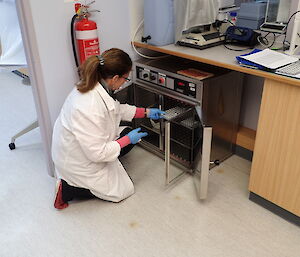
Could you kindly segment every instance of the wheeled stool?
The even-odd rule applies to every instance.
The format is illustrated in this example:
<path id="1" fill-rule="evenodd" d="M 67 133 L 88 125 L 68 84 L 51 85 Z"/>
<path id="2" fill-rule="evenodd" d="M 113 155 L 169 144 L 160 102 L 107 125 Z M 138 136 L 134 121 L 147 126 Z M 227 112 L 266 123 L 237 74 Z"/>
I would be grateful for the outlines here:
<path id="1" fill-rule="evenodd" d="M 11 143 L 9 145 L 10 150 L 16 149 L 15 148 L 15 143 L 14 143 L 16 139 L 17 138 L 34 129 L 38 127 L 39 125 L 38 126 L 38 121 L 35 121 L 28 126 L 15 135 L 11 138 Z"/>

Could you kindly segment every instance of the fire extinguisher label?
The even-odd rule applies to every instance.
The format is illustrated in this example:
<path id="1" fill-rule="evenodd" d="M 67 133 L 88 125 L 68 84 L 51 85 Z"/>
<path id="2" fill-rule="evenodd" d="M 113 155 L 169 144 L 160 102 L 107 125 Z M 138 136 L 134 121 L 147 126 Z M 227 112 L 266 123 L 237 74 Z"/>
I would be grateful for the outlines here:
<path id="1" fill-rule="evenodd" d="M 85 58 L 89 58 L 87 57 L 94 55 L 98 55 L 100 53 L 99 49 L 99 45 L 98 38 L 94 38 L 96 39 L 84 40 L 83 41 L 85 54 Z"/>
<path id="2" fill-rule="evenodd" d="M 86 31 L 76 31 L 75 33 L 77 41 L 78 40 L 86 40 L 93 39 L 98 37 L 97 34 L 97 30 L 90 30 Z"/>

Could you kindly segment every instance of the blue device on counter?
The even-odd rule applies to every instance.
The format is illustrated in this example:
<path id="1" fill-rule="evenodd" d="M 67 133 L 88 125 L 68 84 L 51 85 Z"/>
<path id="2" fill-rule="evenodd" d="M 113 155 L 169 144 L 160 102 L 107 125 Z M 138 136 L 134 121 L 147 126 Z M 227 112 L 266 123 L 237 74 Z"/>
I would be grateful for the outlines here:
<path id="1" fill-rule="evenodd" d="M 258 42 L 258 41 L 257 37 L 260 36 L 260 33 L 258 33 L 249 28 L 236 26 L 230 26 L 229 28 L 228 26 L 225 36 L 225 42 L 228 43 L 232 43 L 247 46 L 255 46 Z"/>

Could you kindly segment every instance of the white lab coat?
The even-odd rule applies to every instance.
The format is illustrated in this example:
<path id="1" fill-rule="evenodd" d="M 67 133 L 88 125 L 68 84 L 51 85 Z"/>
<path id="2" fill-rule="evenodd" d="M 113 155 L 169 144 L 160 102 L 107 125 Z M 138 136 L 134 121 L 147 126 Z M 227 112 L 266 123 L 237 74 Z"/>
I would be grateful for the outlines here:
<path id="1" fill-rule="evenodd" d="M 86 93 L 80 93 L 75 87 L 67 98 L 63 106 L 59 116 L 54 125 L 52 145 L 52 156 L 58 177 L 63 179 L 70 185 L 89 189 L 94 195 L 102 199 L 111 201 L 118 202 L 128 197 L 134 193 L 134 188 L 132 182 L 118 158 L 121 149 L 119 144 L 115 141 L 118 137 L 120 132 L 119 125 L 121 120 L 128 121 L 132 120 L 136 111 L 136 107 L 125 104 L 121 104 L 110 96 L 99 82 L 94 89 Z"/>

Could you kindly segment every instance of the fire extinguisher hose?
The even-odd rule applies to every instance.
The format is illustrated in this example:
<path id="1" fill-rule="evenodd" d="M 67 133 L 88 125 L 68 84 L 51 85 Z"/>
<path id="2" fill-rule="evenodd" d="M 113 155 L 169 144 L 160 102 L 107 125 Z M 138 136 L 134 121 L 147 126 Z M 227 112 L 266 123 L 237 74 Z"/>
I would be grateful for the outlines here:
<path id="1" fill-rule="evenodd" d="M 74 25 L 75 21 L 78 16 L 76 13 L 72 18 L 71 23 L 71 35 L 72 47 L 75 61 L 76 65 L 77 68 L 79 65 L 79 64 L 76 51 L 75 39 L 74 34 Z"/>

